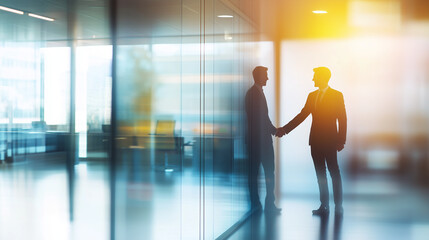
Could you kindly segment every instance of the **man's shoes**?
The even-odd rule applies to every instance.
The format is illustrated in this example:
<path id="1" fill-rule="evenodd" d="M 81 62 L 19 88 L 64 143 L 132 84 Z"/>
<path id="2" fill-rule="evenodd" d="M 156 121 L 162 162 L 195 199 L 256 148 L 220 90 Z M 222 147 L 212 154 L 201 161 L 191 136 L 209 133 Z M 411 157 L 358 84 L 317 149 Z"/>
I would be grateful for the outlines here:
<path id="1" fill-rule="evenodd" d="M 327 206 L 321 206 L 317 209 L 312 211 L 312 214 L 315 215 L 321 216 L 326 215 L 330 214 L 329 213 L 329 207 Z"/>
<path id="2" fill-rule="evenodd" d="M 335 215 L 338 216 L 342 216 L 344 212 L 344 210 L 342 206 L 336 206 L 335 209 Z"/>
<path id="3" fill-rule="evenodd" d="M 266 213 L 275 214 L 280 214 L 282 210 L 282 209 L 277 207 L 273 204 L 269 204 L 271 205 L 266 205 L 264 210 Z"/>

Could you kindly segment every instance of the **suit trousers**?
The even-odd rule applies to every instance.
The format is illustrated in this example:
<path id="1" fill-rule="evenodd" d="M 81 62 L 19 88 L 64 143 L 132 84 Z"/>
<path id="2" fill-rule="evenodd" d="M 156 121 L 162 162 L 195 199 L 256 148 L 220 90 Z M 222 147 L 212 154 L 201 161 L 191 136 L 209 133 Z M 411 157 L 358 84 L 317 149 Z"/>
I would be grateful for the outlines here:
<path id="1" fill-rule="evenodd" d="M 258 190 L 258 176 L 261 162 L 265 173 L 266 190 L 268 192 L 266 193 L 265 206 L 269 205 L 274 204 L 275 199 L 274 195 L 275 177 L 274 173 L 275 169 L 274 156 L 274 150 L 272 145 L 263 147 L 259 146 L 249 149 L 250 157 L 248 178 L 249 189 L 251 204 L 255 206 L 260 204 Z"/>
<path id="2" fill-rule="evenodd" d="M 327 166 L 330 173 L 332 179 L 334 199 L 336 206 L 342 206 L 342 183 L 341 176 L 337 160 L 337 150 L 333 147 L 311 146 L 311 147 L 311 153 L 313 161 L 315 168 L 317 179 L 319 187 L 320 199 L 322 206 L 329 206 L 329 194 L 327 181 L 326 166 Z"/>

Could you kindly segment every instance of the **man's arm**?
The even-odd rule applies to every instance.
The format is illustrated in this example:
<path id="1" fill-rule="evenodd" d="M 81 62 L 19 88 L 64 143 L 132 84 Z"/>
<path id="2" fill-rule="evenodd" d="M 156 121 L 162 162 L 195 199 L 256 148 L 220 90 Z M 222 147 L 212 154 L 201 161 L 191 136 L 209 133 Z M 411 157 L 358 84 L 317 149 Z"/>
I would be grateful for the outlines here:
<path id="1" fill-rule="evenodd" d="M 338 110 L 338 127 L 339 125 L 338 141 L 337 150 L 340 151 L 343 149 L 346 141 L 347 127 L 347 119 L 345 107 L 343 94 L 341 92 L 340 95 Z"/>
<path id="2" fill-rule="evenodd" d="M 283 127 L 283 131 L 287 134 L 290 132 L 300 124 L 307 118 L 310 113 L 310 95 L 309 95 L 306 102 L 304 107 L 298 115 L 292 119 L 289 123 L 284 126 Z"/>
<path id="3" fill-rule="evenodd" d="M 271 135 L 272 135 L 276 134 L 277 130 L 277 129 L 272 123 L 268 115 L 267 114 L 267 118 L 265 122 L 267 123 L 267 128 L 265 129 L 269 129 Z"/>
<path id="4" fill-rule="evenodd" d="M 304 107 L 298 115 L 292 119 L 289 123 L 282 127 L 278 129 L 278 130 L 275 135 L 278 137 L 281 137 L 290 132 L 300 124 L 307 118 L 311 111 L 310 112 L 310 107 L 311 101 L 309 100 L 310 98 L 310 94 L 307 98 L 306 102 Z"/>
<path id="5" fill-rule="evenodd" d="M 255 107 L 255 103 L 254 98 L 252 92 L 248 91 L 245 98 L 245 108 L 247 119 L 248 128 L 253 129 L 255 124 L 255 121 L 257 121 L 254 116 L 255 115 L 254 111 Z"/>
<path id="6" fill-rule="evenodd" d="M 252 108 L 252 115 L 255 126 L 259 126 L 257 127 L 262 131 L 267 131 L 272 135 L 276 134 L 277 129 L 272 123 L 269 117 L 268 112 L 268 107 L 265 102 L 263 94 L 255 91 L 252 93 L 254 94 L 251 99 L 253 105 Z"/>
<path id="7" fill-rule="evenodd" d="M 262 131 L 267 131 L 274 136 L 277 130 L 274 126 L 269 118 L 268 111 L 266 114 L 264 108 L 267 108 L 267 106 L 264 106 L 263 100 L 261 95 L 257 92 L 255 90 L 251 91 L 246 94 L 245 103 L 246 112 L 250 131 L 257 131 L 256 134 L 262 134 Z"/>

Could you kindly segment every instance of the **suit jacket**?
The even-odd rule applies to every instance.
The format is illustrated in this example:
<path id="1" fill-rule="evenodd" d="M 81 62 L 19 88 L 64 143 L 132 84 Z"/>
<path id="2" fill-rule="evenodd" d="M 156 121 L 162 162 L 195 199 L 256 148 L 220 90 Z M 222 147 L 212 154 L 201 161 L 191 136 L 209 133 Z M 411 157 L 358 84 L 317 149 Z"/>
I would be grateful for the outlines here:
<path id="1" fill-rule="evenodd" d="M 272 135 L 275 135 L 276 129 L 272 123 L 269 118 L 267 104 L 266 99 L 264 95 L 261 90 L 257 89 L 257 86 L 253 85 L 247 92 L 245 100 L 245 105 L 247 117 L 248 126 L 247 139 L 247 143 L 251 148 L 255 149 L 259 149 L 268 147 L 272 147 Z"/>
<path id="2" fill-rule="evenodd" d="M 301 112 L 284 127 L 287 134 L 291 131 L 306 119 L 309 114 L 312 114 L 313 121 L 312 122 L 309 141 L 309 145 L 315 146 L 315 145 L 323 147 L 334 147 L 338 144 L 345 144 L 346 140 L 347 120 L 343 94 L 338 91 L 328 87 L 321 101 L 315 107 L 315 105 L 319 90 L 314 91 L 309 94 L 305 105 Z M 337 126 L 337 119 L 338 121 L 338 129 Z"/>

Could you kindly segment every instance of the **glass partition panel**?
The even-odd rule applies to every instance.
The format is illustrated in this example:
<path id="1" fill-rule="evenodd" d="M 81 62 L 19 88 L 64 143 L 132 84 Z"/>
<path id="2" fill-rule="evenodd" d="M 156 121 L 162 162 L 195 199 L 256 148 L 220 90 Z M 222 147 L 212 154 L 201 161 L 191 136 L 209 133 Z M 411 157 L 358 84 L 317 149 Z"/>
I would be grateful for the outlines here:
<path id="1" fill-rule="evenodd" d="M 114 112 L 117 121 L 115 141 L 116 149 L 116 179 L 115 210 L 116 238 L 121 239 L 138 239 L 143 235 L 148 239 L 216 239 L 249 211 L 247 180 L 247 158 L 243 135 L 246 127 L 243 108 L 245 91 L 253 82 L 250 74 L 253 68 L 252 26 L 220 1 L 175 1 L 169 0 L 160 5 L 154 2 L 138 2 L 130 1 L 118 2 L 118 32 L 116 90 L 115 88 L 117 106 Z M 220 19 L 217 15 L 232 14 L 232 19 Z"/>
<path id="2" fill-rule="evenodd" d="M 215 239 L 243 217 L 249 209 L 247 194 L 243 100 L 253 65 L 253 49 L 244 47 L 253 41 L 252 28 L 246 17 L 231 3 L 217 0 L 115 1 L 104 0 L 18 1 L 7 0 L 1 2 L 0 15 L 0 162 L 5 163 L 0 179 L 10 184 L 0 190 L 3 200 L 0 227 L 25 229 L 29 231 L 0 231 L 0 238 L 9 239 L 70 239 L 108 239 L 111 232 L 116 234 L 110 238 L 125 239 L 186 239 Z M 117 26 L 117 41 L 111 41 L 109 26 Z M 109 163 L 115 163 L 111 177 L 113 185 L 109 185 Z M 118 16 L 109 16 L 109 6 L 113 6 Z M 111 143 L 116 146 L 114 157 L 109 155 Z M 112 58 L 117 60 L 113 62 L 117 76 L 112 76 Z M 20 225 L 19 219 L 28 219 L 25 226 Z M 230 14 L 226 20 L 217 16 L 223 14 Z M 114 191 L 114 199 L 109 199 L 109 191 Z M 22 196 L 32 201 L 19 201 Z M 117 135 L 110 137 L 112 128 Z M 112 91 L 116 97 L 112 103 Z"/>
<path id="3" fill-rule="evenodd" d="M 181 135 L 182 116 L 181 111 L 181 51 L 180 38 L 159 39 L 153 38 L 151 44 L 131 45 L 118 45 L 118 52 L 118 110 L 116 114 L 118 123 L 117 129 L 118 135 L 115 140 L 118 148 L 117 209 L 118 238 L 136 239 L 141 233 L 143 224 L 146 235 L 150 238 L 157 239 L 173 238 L 180 236 L 181 226 L 170 222 L 180 223 L 182 208 L 182 177 L 183 145 L 184 139 Z"/>
<path id="4" fill-rule="evenodd" d="M 64 0 L 52 2 L 44 1 L 1 1 L 2 9 L 0 13 L 0 168 L 1 197 L 0 239 L 65 239 L 69 237 L 70 223 L 70 203 L 66 165 L 67 156 L 66 152 L 69 128 L 70 66 L 71 51 L 64 42 L 67 38 L 67 6 Z M 15 10 L 6 12 L 4 7 Z M 34 14 L 48 18 L 36 18 Z"/>

